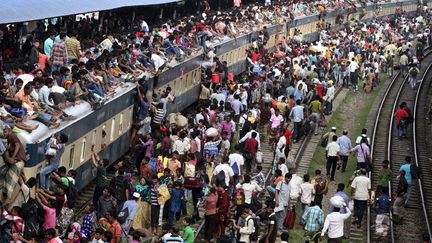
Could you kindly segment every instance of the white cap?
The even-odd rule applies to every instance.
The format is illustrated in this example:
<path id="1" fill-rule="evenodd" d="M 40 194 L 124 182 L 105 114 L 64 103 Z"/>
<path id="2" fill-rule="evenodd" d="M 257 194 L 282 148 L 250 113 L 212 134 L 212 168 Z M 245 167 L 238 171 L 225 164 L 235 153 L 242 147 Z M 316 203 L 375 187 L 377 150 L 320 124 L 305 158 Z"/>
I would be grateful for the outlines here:
<path id="1" fill-rule="evenodd" d="M 136 192 L 134 192 L 133 195 L 134 198 L 140 198 L 140 193 Z"/>
<path id="2" fill-rule="evenodd" d="M 332 127 L 331 130 L 336 130 L 337 128 L 336 127 Z"/>

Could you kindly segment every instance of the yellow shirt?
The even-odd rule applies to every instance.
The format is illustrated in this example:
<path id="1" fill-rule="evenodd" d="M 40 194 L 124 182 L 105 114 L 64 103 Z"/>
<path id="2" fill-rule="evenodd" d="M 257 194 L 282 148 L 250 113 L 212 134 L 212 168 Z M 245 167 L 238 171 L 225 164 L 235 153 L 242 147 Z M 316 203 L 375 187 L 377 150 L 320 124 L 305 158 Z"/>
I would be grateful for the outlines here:
<path id="1" fill-rule="evenodd" d="M 310 109 L 312 113 L 319 113 L 321 109 L 321 102 L 317 100 L 315 100 L 311 102 L 310 105 Z"/>
<path id="2" fill-rule="evenodd" d="M 278 102 L 276 106 L 278 108 L 279 112 L 283 114 L 285 113 L 287 108 L 288 108 L 288 104 L 284 102 Z"/>
<path id="3" fill-rule="evenodd" d="M 80 42 L 74 37 L 70 37 L 66 42 L 67 51 L 68 55 L 68 58 L 73 59 L 79 59 L 81 56 L 81 49 Z"/>

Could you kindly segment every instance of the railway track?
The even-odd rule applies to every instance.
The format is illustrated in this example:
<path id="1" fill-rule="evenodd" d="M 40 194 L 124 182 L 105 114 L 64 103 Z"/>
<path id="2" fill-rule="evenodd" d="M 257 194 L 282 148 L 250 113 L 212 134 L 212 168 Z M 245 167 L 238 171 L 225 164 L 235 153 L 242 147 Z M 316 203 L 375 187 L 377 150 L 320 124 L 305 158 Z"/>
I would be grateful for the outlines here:
<path id="1" fill-rule="evenodd" d="M 412 90 L 408 82 L 408 78 L 398 75 L 392 80 L 385 93 L 378 110 L 377 117 L 374 126 L 372 137 L 371 151 L 373 164 L 373 172 L 369 175 L 371 176 L 373 189 L 376 189 L 376 185 L 379 178 L 383 160 L 388 159 L 393 172 L 393 176 L 389 186 L 389 190 L 392 196 L 397 188 L 398 179 L 396 177 L 400 167 L 404 162 L 406 156 L 413 156 L 419 153 L 415 151 L 422 151 L 422 159 L 415 158 L 415 160 L 420 166 L 428 164 L 429 160 L 421 160 L 427 156 L 427 149 L 424 142 L 426 135 L 420 124 L 424 123 L 420 118 L 425 116 L 424 109 L 419 109 L 419 100 L 427 101 L 419 92 L 427 92 L 426 89 L 421 89 L 423 85 L 431 85 L 428 78 L 432 77 L 431 64 L 426 70 L 422 69 L 419 75 L 425 82 L 418 88 L 418 92 Z M 381 241 L 385 242 L 422 242 L 424 233 L 430 233 L 430 229 L 427 211 L 432 211 L 427 209 L 425 201 L 425 194 L 432 198 L 432 179 L 427 179 L 424 175 L 414 187 L 412 194 L 404 213 L 404 218 L 402 224 L 394 224 L 392 219 L 390 223 L 390 230 L 388 238 Z M 412 112 L 415 107 L 414 116 L 418 117 L 417 123 L 414 123 L 412 129 L 410 124 L 407 130 L 408 139 L 399 140 L 396 135 L 396 127 L 394 114 L 401 102 L 406 102 Z M 366 227 L 367 233 L 367 242 L 377 242 L 377 238 L 374 230 L 376 213 L 368 207 L 367 223 L 362 228 Z M 432 57 L 429 52 L 423 63 L 432 63 Z M 419 139 L 418 143 L 415 142 L 416 136 L 416 129 L 421 135 L 416 139 Z M 420 168 L 425 168 L 428 166 L 424 166 Z M 423 142 L 419 143 L 422 138 Z"/>

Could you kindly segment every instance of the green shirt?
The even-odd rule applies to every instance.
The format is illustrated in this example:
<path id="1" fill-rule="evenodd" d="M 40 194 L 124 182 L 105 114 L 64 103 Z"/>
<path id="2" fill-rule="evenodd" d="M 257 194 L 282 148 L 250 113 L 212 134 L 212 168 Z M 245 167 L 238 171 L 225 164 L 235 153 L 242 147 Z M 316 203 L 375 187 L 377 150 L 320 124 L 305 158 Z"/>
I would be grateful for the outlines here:
<path id="1" fill-rule="evenodd" d="M 389 186 L 388 183 L 391 179 L 392 177 L 392 172 L 388 167 L 387 169 L 383 169 L 383 171 L 381 171 L 378 183 L 378 185 L 385 187 L 387 187 Z"/>
<path id="2" fill-rule="evenodd" d="M 61 177 L 61 184 L 66 187 L 69 187 L 69 179 L 66 177 Z"/>
<path id="3" fill-rule="evenodd" d="M 321 102 L 317 100 L 315 100 L 311 102 L 310 105 L 310 109 L 312 113 L 319 113 L 321 109 Z"/>
<path id="4" fill-rule="evenodd" d="M 105 187 L 107 185 L 106 180 L 106 176 L 107 172 L 105 167 L 97 167 L 97 186 L 100 187 Z"/>
<path id="5" fill-rule="evenodd" d="M 190 226 L 186 226 L 188 227 L 185 227 L 183 237 L 185 243 L 194 243 L 195 239 L 195 236 L 193 231 L 191 227 Z"/>

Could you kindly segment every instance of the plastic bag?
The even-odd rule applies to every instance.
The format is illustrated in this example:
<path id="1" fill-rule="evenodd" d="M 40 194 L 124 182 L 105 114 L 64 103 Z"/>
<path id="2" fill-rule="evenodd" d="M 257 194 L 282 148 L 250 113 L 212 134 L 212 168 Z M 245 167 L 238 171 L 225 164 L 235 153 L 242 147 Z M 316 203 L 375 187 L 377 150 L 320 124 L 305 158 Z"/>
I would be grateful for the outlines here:
<path id="1" fill-rule="evenodd" d="M 168 187 L 164 184 L 158 188 L 159 197 L 158 198 L 158 202 L 160 205 L 165 204 L 165 202 L 169 200 L 171 198 L 170 193 Z"/>

